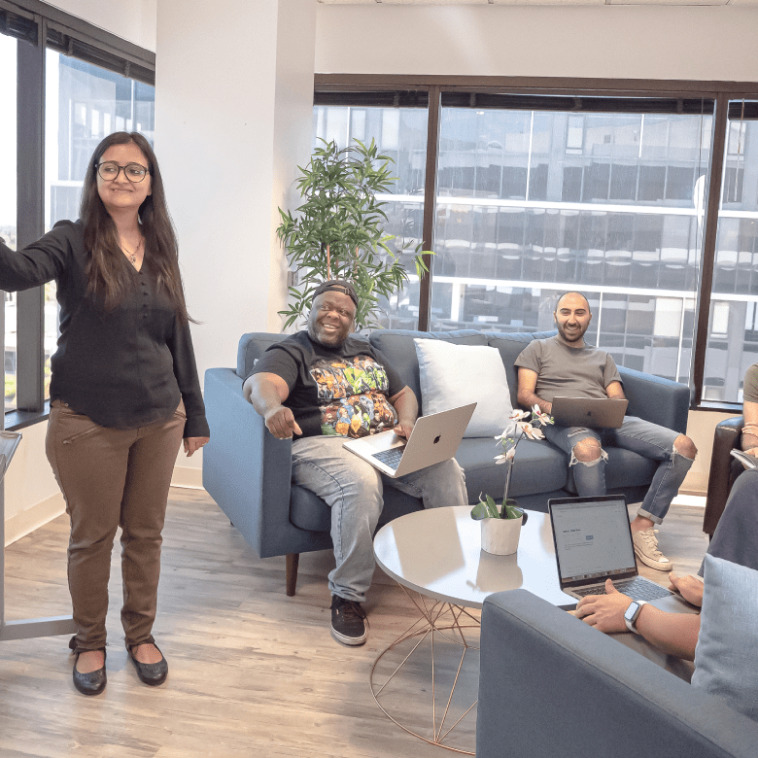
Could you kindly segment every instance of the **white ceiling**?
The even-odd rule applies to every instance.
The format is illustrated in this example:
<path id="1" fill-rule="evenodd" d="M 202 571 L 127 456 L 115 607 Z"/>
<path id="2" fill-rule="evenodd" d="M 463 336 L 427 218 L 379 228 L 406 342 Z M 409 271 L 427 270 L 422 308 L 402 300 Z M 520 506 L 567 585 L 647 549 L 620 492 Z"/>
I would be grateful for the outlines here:
<path id="1" fill-rule="evenodd" d="M 520 6 L 593 6 L 603 5 L 678 6 L 758 6 L 758 0 L 317 0 L 323 4 L 348 5 L 370 5 L 374 4 L 395 5 L 443 5 L 447 6 L 456 5 L 464 6 L 477 5 Z"/>

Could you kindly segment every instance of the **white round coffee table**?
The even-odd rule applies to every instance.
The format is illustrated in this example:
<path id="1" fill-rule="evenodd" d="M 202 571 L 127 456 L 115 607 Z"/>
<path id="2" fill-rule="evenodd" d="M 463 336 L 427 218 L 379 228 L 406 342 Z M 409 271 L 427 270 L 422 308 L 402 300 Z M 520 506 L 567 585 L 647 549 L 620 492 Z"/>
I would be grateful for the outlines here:
<path id="1" fill-rule="evenodd" d="M 560 591 L 550 521 L 546 514 L 531 511 L 522 531 L 517 554 L 497 557 L 481 550 L 480 523 L 470 519 L 471 505 L 420 510 L 396 519 L 381 528 L 374 539 L 374 552 L 378 565 L 403 588 L 420 615 L 415 622 L 377 657 L 371 671 L 371 688 L 376 702 L 388 717 L 404 730 L 425 741 L 454 751 L 473 755 L 478 677 L 478 647 L 479 615 L 477 611 L 489 594 L 505 590 L 523 588 L 557 606 L 573 607 L 575 600 Z M 407 707 L 409 697 L 416 704 L 420 698 L 430 698 L 431 718 L 427 723 L 416 723 L 410 714 L 418 709 Z"/>

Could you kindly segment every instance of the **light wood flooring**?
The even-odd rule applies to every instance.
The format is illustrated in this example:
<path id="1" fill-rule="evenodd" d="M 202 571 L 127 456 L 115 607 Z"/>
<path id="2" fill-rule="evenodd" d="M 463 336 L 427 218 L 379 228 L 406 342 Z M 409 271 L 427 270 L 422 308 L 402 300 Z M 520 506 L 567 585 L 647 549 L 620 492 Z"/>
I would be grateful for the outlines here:
<path id="1" fill-rule="evenodd" d="M 1 758 L 80 756 L 131 758 L 187 758 L 196 756 L 289 758 L 310 756 L 350 758 L 441 757 L 454 754 L 410 736 L 387 719 L 374 702 L 367 682 L 376 655 L 409 626 L 417 614 L 402 591 L 378 570 L 366 607 L 370 620 L 370 639 L 364 647 L 347 648 L 334 642 L 329 633 L 329 593 L 324 579 L 333 562 L 329 551 L 302 555 L 297 596 L 289 599 L 284 593 L 284 558 L 259 560 L 205 492 L 172 488 L 164 537 L 163 568 L 155 636 L 170 663 L 169 681 L 159 689 L 140 684 L 123 647 L 119 618 L 120 582 L 118 549 L 114 551 L 109 618 L 108 685 L 104 695 L 88 699 L 74 690 L 66 636 L 0 642 L 0 754 Z M 6 620 L 66 614 L 70 611 L 65 572 L 68 519 L 64 515 L 6 549 Z M 674 506 L 660 534 L 661 547 L 682 571 L 696 571 L 708 543 L 700 528 L 702 516 L 698 509 Z M 421 706 L 419 693 L 412 693 L 401 706 L 409 713 Z M 645 575 L 662 580 L 660 572 L 645 570 Z M 473 723 L 463 737 L 473 740 Z"/>

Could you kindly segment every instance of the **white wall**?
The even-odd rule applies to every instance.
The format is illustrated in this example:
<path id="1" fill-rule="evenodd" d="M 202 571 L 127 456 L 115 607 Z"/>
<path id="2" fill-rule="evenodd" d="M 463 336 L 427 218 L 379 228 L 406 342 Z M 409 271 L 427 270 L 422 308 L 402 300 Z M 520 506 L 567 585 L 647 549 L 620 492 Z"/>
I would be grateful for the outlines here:
<path id="1" fill-rule="evenodd" d="M 317 20 L 316 71 L 320 73 L 465 75 L 716 80 L 754 81 L 758 78 L 753 53 L 758 23 L 758 8 L 669 6 L 649 7 L 613 6 L 573 7 L 455 6 L 396 6 L 385 4 L 363 6 L 320 5 Z"/>
<path id="2" fill-rule="evenodd" d="M 156 41 L 156 9 L 158 0 L 43 0 L 47 4 L 53 6 L 146 49 L 155 51 Z"/>

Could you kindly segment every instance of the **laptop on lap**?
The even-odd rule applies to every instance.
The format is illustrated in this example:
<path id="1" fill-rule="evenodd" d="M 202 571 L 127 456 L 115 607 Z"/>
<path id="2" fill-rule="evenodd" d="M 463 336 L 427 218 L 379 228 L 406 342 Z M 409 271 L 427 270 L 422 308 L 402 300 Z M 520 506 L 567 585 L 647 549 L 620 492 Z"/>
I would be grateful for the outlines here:
<path id="1" fill-rule="evenodd" d="M 663 610 L 681 612 L 694 609 L 679 596 L 666 588 L 638 574 L 626 501 L 622 494 L 593 497 L 558 498 L 549 500 L 548 504 L 553 533 L 559 579 L 562 591 L 576 598 L 592 594 L 605 594 L 605 580 L 610 578 L 618 590 L 636 600 L 645 600 Z"/>
<path id="2" fill-rule="evenodd" d="M 561 396 L 557 396 L 553 398 L 551 414 L 557 425 L 596 428 L 621 428 L 628 404 L 627 399 L 617 398 L 584 398 Z"/>
<path id="3" fill-rule="evenodd" d="M 408 440 L 397 435 L 391 430 L 355 439 L 345 440 L 343 446 L 368 462 L 383 473 L 392 478 L 403 476 L 452 458 L 456 452 L 475 408 L 476 402 L 418 418 Z"/>

